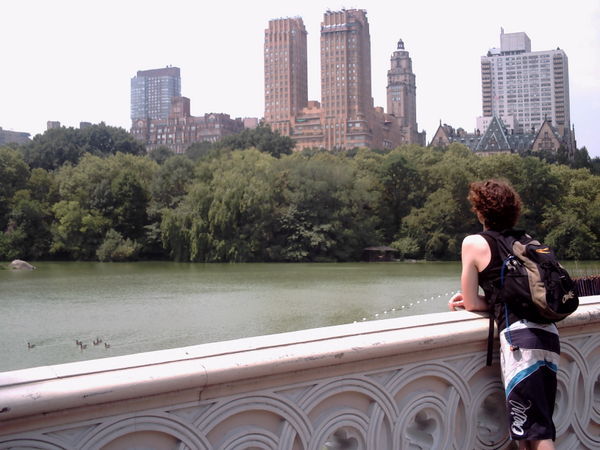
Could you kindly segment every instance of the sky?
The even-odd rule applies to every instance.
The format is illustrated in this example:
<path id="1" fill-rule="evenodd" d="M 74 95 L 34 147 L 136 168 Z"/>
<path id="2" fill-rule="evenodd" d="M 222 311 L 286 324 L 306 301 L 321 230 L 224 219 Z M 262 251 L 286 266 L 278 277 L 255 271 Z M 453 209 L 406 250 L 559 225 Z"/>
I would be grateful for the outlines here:
<path id="1" fill-rule="evenodd" d="M 500 47 L 500 32 L 526 32 L 531 40 L 532 52 L 562 48 L 569 58 L 571 121 L 575 128 L 578 147 L 586 146 L 592 158 L 600 155 L 600 1 L 510 0 L 495 2 L 476 0 L 432 0 L 410 1 L 373 0 L 348 2 L 306 0 L 226 1 L 186 0 L 21 0 L 0 2 L 0 38 L 1 46 L 0 87 L 0 128 L 42 134 L 49 120 L 60 121 L 62 125 L 78 127 L 80 122 L 104 123 L 130 129 L 130 81 L 137 71 L 171 66 L 181 68 L 182 95 L 191 99 L 191 115 L 199 116 L 209 112 L 226 113 L 233 117 L 262 117 L 264 113 L 264 80 L 263 55 L 264 33 L 270 19 L 302 16 L 308 35 L 309 100 L 320 100 L 319 27 L 325 11 L 357 8 L 367 10 L 371 39 L 372 92 L 375 105 L 386 107 L 386 85 L 390 59 L 399 39 L 403 40 L 412 60 L 417 86 L 417 117 L 419 129 L 427 132 L 428 143 L 441 122 L 473 131 L 482 109 L 480 59 L 491 47 Z"/>

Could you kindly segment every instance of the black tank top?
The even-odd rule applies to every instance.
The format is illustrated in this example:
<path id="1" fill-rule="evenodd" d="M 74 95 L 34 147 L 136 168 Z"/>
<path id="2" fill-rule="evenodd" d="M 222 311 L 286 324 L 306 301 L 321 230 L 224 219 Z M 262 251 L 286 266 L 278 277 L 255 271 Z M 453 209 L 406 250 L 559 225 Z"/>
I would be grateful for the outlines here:
<path id="1" fill-rule="evenodd" d="M 491 305 L 492 295 L 495 289 L 500 289 L 500 274 L 503 263 L 499 253 L 496 241 L 484 231 L 479 233 L 487 242 L 491 251 L 491 258 L 489 264 L 478 274 L 478 283 L 484 291 L 486 301 Z M 495 305 L 495 318 L 499 330 L 503 330 L 506 326 L 505 309 L 503 304 L 499 303 Z M 512 323 L 520 319 L 509 311 L 509 322 Z"/>

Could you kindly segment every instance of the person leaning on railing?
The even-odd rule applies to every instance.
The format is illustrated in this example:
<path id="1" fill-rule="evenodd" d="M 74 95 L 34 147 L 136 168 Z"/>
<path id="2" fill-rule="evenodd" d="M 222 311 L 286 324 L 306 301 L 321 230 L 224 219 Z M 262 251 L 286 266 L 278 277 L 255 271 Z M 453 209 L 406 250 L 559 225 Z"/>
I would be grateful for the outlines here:
<path id="1" fill-rule="evenodd" d="M 556 394 L 560 345 L 558 331 L 554 324 L 539 324 L 518 317 L 513 313 L 496 304 L 495 317 L 500 335 L 501 357 L 501 370 L 506 396 L 506 405 L 511 439 L 519 441 L 519 449 L 551 450 L 555 448 L 556 429 L 552 419 Z M 449 300 L 449 309 L 463 308 L 470 311 L 489 311 L 494 289 L 500 289 L 492 280 L 498 280 L 503 262 L 494 239 L 483 232 L 465 237 L 462 244 L 462 255 L 461 291 Z M 505 231 L 513 228 L 517 222 L 521 209 L 521 200 L 519 195 L 507 182 L 496 180 L 471 183 L 468 198 L 484 230 Z M 479 285 L 484 289 L 484 295 L 479 295 Z"/>

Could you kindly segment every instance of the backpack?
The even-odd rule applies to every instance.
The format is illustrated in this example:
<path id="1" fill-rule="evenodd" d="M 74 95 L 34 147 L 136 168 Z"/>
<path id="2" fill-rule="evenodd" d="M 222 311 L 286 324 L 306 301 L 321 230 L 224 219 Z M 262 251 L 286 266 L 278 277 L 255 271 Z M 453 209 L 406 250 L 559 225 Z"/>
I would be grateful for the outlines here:
<path id="1" fill-rule="evenodd" d="M 500 258 L 503 262 L 498 283 L 490 287 L 493 291 L 490 307 L 490 331 L 488 335 L 488 350 L 487 365 L 491 365 L 491 353 L 493 338 L 493 326 L 497 304 L 503 305 L 508 328 L 508 315 L 509 311 L 519 318 L 538 323 L 552 323 L 562 320 L 577 309 L 579 301 L 575 285 L 569 274 L 559 262 L 551 249 L 521 231 L 510 230 L 502 232 L 488 230 L 482 233 L 493 238 L 496 243 Z M 508 331 L 507 338 L 512 350 L 518 350 L 513 346 Z"/>

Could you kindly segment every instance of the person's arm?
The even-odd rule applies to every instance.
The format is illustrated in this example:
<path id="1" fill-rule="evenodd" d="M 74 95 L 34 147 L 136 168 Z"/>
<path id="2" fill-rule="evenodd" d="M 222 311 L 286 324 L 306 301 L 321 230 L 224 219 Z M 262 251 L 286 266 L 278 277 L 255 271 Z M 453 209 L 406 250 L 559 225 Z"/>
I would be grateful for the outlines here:
<path id="1" fill-rule="evenodd" d="M 491 256 L 491 252 L 486 240 L 479 235 L 470 235 L 463 240 L 462 247 L 462 255 L 461 292 L 454 295 L 449 302 L 449 309 L 454 310 L 458 307 L 462 307 L 469 311 L 487 311 L 489 308 L 484 296 L 479 294 L 478 290 L 478 273 L 489 263 Z"/>

